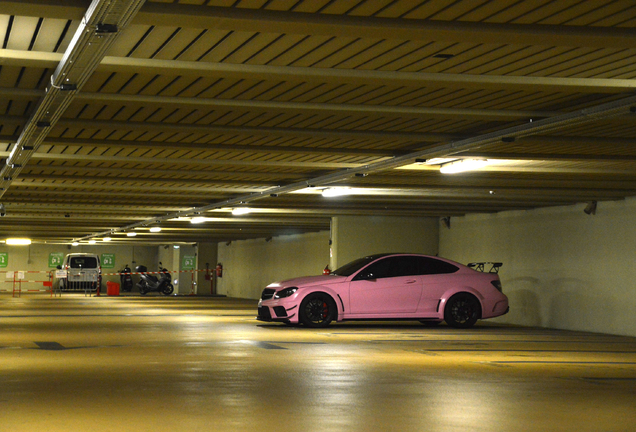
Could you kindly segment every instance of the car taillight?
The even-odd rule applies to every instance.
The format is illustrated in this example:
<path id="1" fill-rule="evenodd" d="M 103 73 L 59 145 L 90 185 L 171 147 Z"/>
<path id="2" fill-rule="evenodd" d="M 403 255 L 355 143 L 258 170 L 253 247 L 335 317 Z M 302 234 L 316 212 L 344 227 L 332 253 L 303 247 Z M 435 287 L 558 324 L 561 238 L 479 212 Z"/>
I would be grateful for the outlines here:
<path id="1" fill-rule="evenodd" d="M 491 283 L 498 291 L 502 292 L 502 285 L 500 281 L 501 280 L 495 280 L 491 281 Z"/>

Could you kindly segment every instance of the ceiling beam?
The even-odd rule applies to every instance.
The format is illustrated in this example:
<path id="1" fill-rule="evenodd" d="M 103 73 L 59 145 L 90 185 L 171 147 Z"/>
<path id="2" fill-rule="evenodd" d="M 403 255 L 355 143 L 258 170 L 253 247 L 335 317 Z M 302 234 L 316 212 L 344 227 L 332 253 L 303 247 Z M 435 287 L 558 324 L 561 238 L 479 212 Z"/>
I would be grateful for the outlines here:
<path id="1" fill-rule="evenodd" d="M 573 92 L 611 94 L 628 92 L 636 90 L 636 83 L 630 79 L 608 78 L 574 78 L 502 75 L 485 75 L 389 71 L 261 65 L 221 63 L 105 56 L 97 70 L 102 72 L 119 73 L 136 73 L 152 75 L 221 78 L 265 79 L 269 80 L 291 82 L 352 83 L 360 84 L 405 86 L 418 88 L 423 87 L 468 88 L 516 90 L 554 92 Z M 51 68 L 61 55 L 53 53 L 0 49 L 0 64 L 9 66 Z"/>
<path id="2" fill-rule="evenodd" d="M 369 114 L 399 117 L 405 116 L 414 117 L 424 116 L 435 117 L 467 117 L 485 120 L 496 120 L 526 118 L 536 118 L 548 117 L 560 114 L 560 112 L 552 111 L 479 109 L 424 107 L 354 104 L 315 103 L 229 99 L 141 95 L 136 95 L 113 93 L 104 93 L 82 92 L 77 95 L 75 99 L 84 101 L 123 104 L 156 105 L 176 107 L 193 107 L 226 108 L 255 111 L 269 112 L 273 111 L 287 111 L 317 113 L 323 112 L 334 113 Z M 32 98 L 39 94 L 44 95 L 44 91 L 19 89 L 14 88 L 8 89 L 0 89 L 0 96 Z"/>
<path id="3" fill-rule="evenodd" d="M 247 151 L 255 153 L 299 153 L 368 155 L 391 157 L 406 154 L 406 150 L 356 149 L 332 147 L 319 147 L 271 146 L 223 144 L 192 142 L 150 141 L 130 141 L 78 138 L 47 137 L 42 144 L 57 146 L 83 146 L 117 148 L 128 148 L 132 146 L 139 148 L 197 149 L 211 151 Z M 457 154 L 458 158 L 481 157 L 497 159 L 540 160 L 567 160 L 580 161 L 585 160 L 614 161 L 636 160 L 636 156 L 626 155 L 634 150 L 636 143 L 635 138 L 608 137 L 560 136 L 544 136 L 538 135 L 518 138 L 525 144 L 549 144 L 555 146 L 570 146 L 575 145 L 588 150 L 593 146 L 611 147 L 611 149 L 624 154 L 604 154 L 592 153 L 586 154 L 578 153 L 574 154 L 542 153 L 465 152 Z M 0 135 L 0 142 L 9 143 L 16 142 L 18 136 L 6 135 Z M 104 120 L 104 127 L 109 123 Z M 97 125 L 92 120 L 91 125 Z M 83 124 L 81 120 L 76 124 Z M 448 136 L 446 140 L 452 139 Z"/>
<path id="4" fill-rule="evenodd" d="M 230 99 L 181 97 L 115 94 L 111 93 L 81 93 L 77 99 L 97 102 L 124 103 L 147 105 L 157 105 L 179 107 L 189 107 L 198 106 L 218 108 L 228 108 L 255 111 L 262 111 L 269 112 L 273 110 L 314 113 L 318 112 L 362 114 L 369 114 L 398 117 L 406 116 L 411 117 L 467 117 L 485 120 L 495 120 L 550 117 L 562 113 L 553 111 L 477 109 L 399 106 L 356 104 L 314 103 Z"/>
<path id="5" fill-rule="evenodd" d="M 371 201 L 380 199 L 384 201 L 394 199 L 404 196 L 429 198 L 434 197 L 479 197 L 486 198 L 495 193 L 500 197 L 507 197 L 521 199 L 529 197 L 544 199 L 548 197 L 555 197 L 566 200 L 572 199 L 613 198 L 623 197 L 626 193 L 630 195 L 636 195 L 636 189 L 610 189 L 588 188 L 582 186 L 566 187 L 549 187 L 543 186 L 513 187 L 502 185 L 493 185 L 489 187 L 479 186 L 455 185 L 448 186 L 436 185 L 417 186 L 411 185 L 407 188 L 403 186 L 398 188 L 374 191 L 368 195 L 363 193 L 350 196 L 349 200 Z M 14 187 L 26 186 L 39 188 L 38 194 L 44 192 L 48 189 L 58 190 L 64 186 L 67 190 L 59 194 L 75 193 L 82 190 L 99 191 L 111 191 L 115 194 L 124 194 L 158 190 L 156 185 L 143 186 L 127 184 L 114 185 L 110 184 L 83 184 L 76 181 L 67 183 L 36 181 L 30 181 L 23 183 L 14 183 Z M 258 193 L 267 189 L 252 187 L 254 188 L 190 187 L 181 186 L 179 190 L 179 195 L 187 195 L 188 192 L 206 194 L 223 194 Z M 167 192 L 161 195 L 168 197 L 171 193 Z"/>
<path id="6" fill-rule="evenodd" d="M 58 126 L 66 128 L 79 128 L 128 131 L 132 130 L 153 131 L 176 133 L 194 133 L 210 135 L 227 134 L 242 134 L 254 136 L 279 137 L 283 136 L 323 138 L 389 140 L 407 140 L 413 142 L 438 142 L 464 138 L 464 135 L 445 133 L 410 132 L 392 131 L 329 129 L 262 127 L 204 124 L 169 123 L 79 119 L 61 118 L 57 123 Z M 21 116 L 0 115 L 0 123 L 20 125 L 25 123 L 27 119 Z"/>
<path id="7" fill-rule="evenodd" d="M 114 148 L 129 148 L 132 146 L 136 148 L 167 149 L 196 149 L 208 151 L 242 151 L 254 153 L 290 153 L 313 154 L 348 155 L 366 155 L 390 157 L 400 154 L 404 154 L 406 151 L 396 151 L 377 149 L 359 149 L 327 147 L 266 146 L 256 145 L 222 144 L 195 142 L 147 141 L 115 140 L 72 138 L 66 138 L 48 137 L 44 142 L 44 144 L 56 146 L 82 146 Z"/>
<path id="8" fill-rule="evenodd" d="M 151 157 L 113 156 L 94 154 L 65 154 L 43 153 L 39 152 L 33 154 L 32 158 L 38 160 L 76 161 L 105 163 L 109 162 L 132 163 L 143 165 L 155 164 L 164 165 L 211 166 L 223 167 L 228 166 L 265 167 L 283 167 L 313 169 L 340 169 L 360 167 L 363 163 L 319 162 L 296 162 L 274 161 L 269 160 L 263 161 L 252 161 L 212 159 L 173 158 Z M 7 157 L 9 152 L 4 151 L 0 153 L 0 157 Z M 379 158 L 376 160 L 382 160 L 388 158 Z"/>
<path id="9" fill-rule="evenodd" d="M 530 182 L 530 187 L 552 187 L 556 185 L 564 188 L 630 190 L 636 190 L 636 172 L 632 171 L 631 179 L 590 179 L 587 173 L 581 172 L 581 176 L 566 179 L 562 176 L 554 176 L 530 179 L 524 178 L 516 178 L 511 176 L 499 177 L 489 176 L 487 172 L 473 173 L 471 177 L 471 185 L 477 185 L 490 188 L 496 188 L 500 185 L 507 186 L 514 186 L 522 188 Z M 72 189 L 72 182 L 102 182 L 110 184 L 115 188 L 120 184 L 131 185 L 156 185 L 198 185 L 211 187 L 215 185 L 241 185 L 245 187 L 274 187 L 276 183 L 270 182 L 247 180 L 211 180 L 159 178 L 151 177 L 129 177 L 70 175 L 28 174 L 22 173 L 20 179 L 27 181 L 38 180 L 55 183 L 56 187 L 62 184 L 68 184 Z M 397 176 L 379 175 L 373 177 L 361 184 L 349 183 L 350 187 L 376 188 L 385 189 L 432 187 L 450 187 L 461 186 L 465 180 L 454 182 L 456 178 L 452 177 L 436 178 L 437 182 L 433 181 L 427 181 L 420 176 Z M 559 173 L 559 168 L 555 168 L 552 172 Z M 68 183 L 57 182 L 61 180 Z M 399 194 L 399 190 L 394 193 Z"/>
<path id="10" fill-rule="evenodd" d="M 120 131 L 139 130 L 145 131 L 178 132 L 210 134 L 222 134 L 227 133 L 274 136 L 321 137 L 331 137 L 369 139 L 400 139 L 429 142 L 436 142 L 456 138 L 454 135 L 439 133 L 391 132 L 368 130 L 319 129 L 236 126 L 230 125 L 176 124 L 153 122 L 120 121 L 77 119 L 64 119 L 59 120 L 58 125 L 70 128 L 84 128 L 111 129 Z"/>
<path id="11" fill-rule="evenodd" d="M 172 60 L 144 59 L 129 57 L 106 57 L 98 70 L 105 72 L 121 72 L 125 70 L 154 75 L 175 76 L 190 76 L 194 77 L 263 79 L 275 81 L 295 82 L 314 81 L 324 83 L 349 83 L 383 85 L 390 83 L 394 86 L 422 87 L 469 88 L 517 90 L 553 92 L 616 93 L 634 91 L 636 84 L 631 79 L 570 78 L 502 75 L 485 75 L 386 71 L 351 69 L 323 68 L 239 64 Z"/>
<path id="12" fill-rule="evenodd" d="M 152 168 L 151 172 L 143 172 L 143 178 L 153 180 L 155 175 L 168 176 L 174 176 L 179 173 L 184 180 L 192 177 L 208 179 L 211 181 L 223 181 L 217 176 L 245 177 L 252 178 L 257 177 L 261 179 L 267 179 L 272 181 L 266 183 L 277 183 L 284 179 L 289 180 L 298 180 L 307 177 L 297 173 L 271 172 L 248 171 L 210 170 L 212 169 L 200 170 L 196 170 L 188 169 L 186 173 L 173 170 Z M 120 175 L 130 176 L 133 178 L 140 175 L 140 170 L 136 168 L 100 167 L 86 166 L 62 165 L 39 165 L 28 165 L 24 172 L 33 173 L 33 175 L 38 175 L 38 173 L 62 172 L 76 174 L 86 174 L 93 175 L 102 174 L 110 177 Z M 26 178 L 25 174 L 21 174 L 21 178 Z"/>
<path id="13" fill-rule="evenodd" d="M 135 20 L 135 24 L 240 31 L 285 34 L 317 35 L 385 40 L 389 34 L 391 39 L 417 41 L 449 41 L 461 43 L 505 44 L 560 46 L 584 46 L 604 48 L 609 47 L 632 49 L 636 40 L 636 31 L 632 28 L 545 25 L 535 24 L 510 24 L 487 22 L 447 21 L 369 17 L 315 13 L 308 13 L 227 7 L 201 6 L 197 5 L 153 2 L 145 5 Z"/>
<path id="14" fill-rule="evenodd" d="M 0 9 L 2 13 L 7 15 L 26 16 L 42 18 L 63 19 L 80 20 L 84 15 L 86 11 L 87 5 L 86 1 L 80 0 L 0 0 Z"/>
<path id="15" fill-rule="evenodd" d="M 418 41 L 448 41 L 462 43 L 469 42 L 491 44 L 500 44 L 504 41 L 509 44 L 577 47 L 582 46 L 603 48 L 610 47 L 632 49 L 636 40 L 636 33 L 632 27 L 566 26 L 539 24 L 515 24 L 484 22 L 444 21 L 371 17 L 296 12 L 186 4 L 152 2 L 144 5 L 132 23 L 142 25 L 176 27 L 271 33 L 311 35 L 320 35 L 359 38 L 386 39 L 388 34 L 392 39 Z M 2 0 L 0 6 L 4 14 L 50 18 L 80 20 L 87 4 L 79 0 Z"/>
<path id="16" fill-rule="evenodd" d="M 584 154 L 546 153 L 528 153 L 506 152 L 485 152 L 470 151 L 459 153 L 455 155 L 459 158 L 475 158 L 490 159 L 511 160 L 560 161 L 582 161 L 605 162 L 615 162 L 636 161 L 636 155 L 617 154 L 613 155 L 609 154 Z"/>

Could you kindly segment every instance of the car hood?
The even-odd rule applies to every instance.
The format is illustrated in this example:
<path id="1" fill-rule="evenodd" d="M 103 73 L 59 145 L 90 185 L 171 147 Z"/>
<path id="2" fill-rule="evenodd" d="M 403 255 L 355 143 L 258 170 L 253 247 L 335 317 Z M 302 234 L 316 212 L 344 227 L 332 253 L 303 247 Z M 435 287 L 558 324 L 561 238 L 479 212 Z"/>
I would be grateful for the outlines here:
<path id="1" fill-rule="evenodd" d="M 305 287 L 317 285 L 324 285 L 328 284 L 341 283 L 345 281 L 346 277 L 342 276 L 330 275 L 321 275 L 317 276 L 310 276 L 295 278 L 273 283 L 268 286 L 268 288 L 277 288 L 293 286 L 299 287 Z"/>

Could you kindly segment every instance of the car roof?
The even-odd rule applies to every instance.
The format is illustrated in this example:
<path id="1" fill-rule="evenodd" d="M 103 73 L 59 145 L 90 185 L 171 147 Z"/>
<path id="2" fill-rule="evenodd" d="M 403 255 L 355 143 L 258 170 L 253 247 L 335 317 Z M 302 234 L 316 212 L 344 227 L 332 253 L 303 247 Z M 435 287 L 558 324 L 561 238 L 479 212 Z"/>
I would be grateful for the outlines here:
<path id="1" fill-rule="evenodd" d="M 435 258 L 439 258 L 439 257 L 418 253 L 397 252 L 395 252 L 397 253 L 385 253 L 369 255 L 365 256 L 364 258 L 372 259 L 376 259 L 388 256 L 410 255 L 422 256 L 427 257 Z"/>

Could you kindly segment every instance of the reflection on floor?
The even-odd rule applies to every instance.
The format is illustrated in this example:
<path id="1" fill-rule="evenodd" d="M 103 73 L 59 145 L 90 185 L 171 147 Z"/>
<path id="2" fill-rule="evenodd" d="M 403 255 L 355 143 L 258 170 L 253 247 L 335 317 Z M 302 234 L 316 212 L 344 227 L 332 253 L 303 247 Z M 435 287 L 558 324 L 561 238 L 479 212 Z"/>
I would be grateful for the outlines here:
<path id="1" fill-rule="evenodd" d="M 357 431 L 633 431 L 636 420 L 636 338 L 481 324 L 470 330 L 425 327 L 416 322 L 339 323 L 322 330 L 256 322 L 256 302 L 222 298 L 176 297 L 90 297 L 67 295 L 60 299 L 34 295 L 20 298 L 0 297 L 0 402 L 3 430 L 18 431 L 278 431 L 282 430 Z"/>

